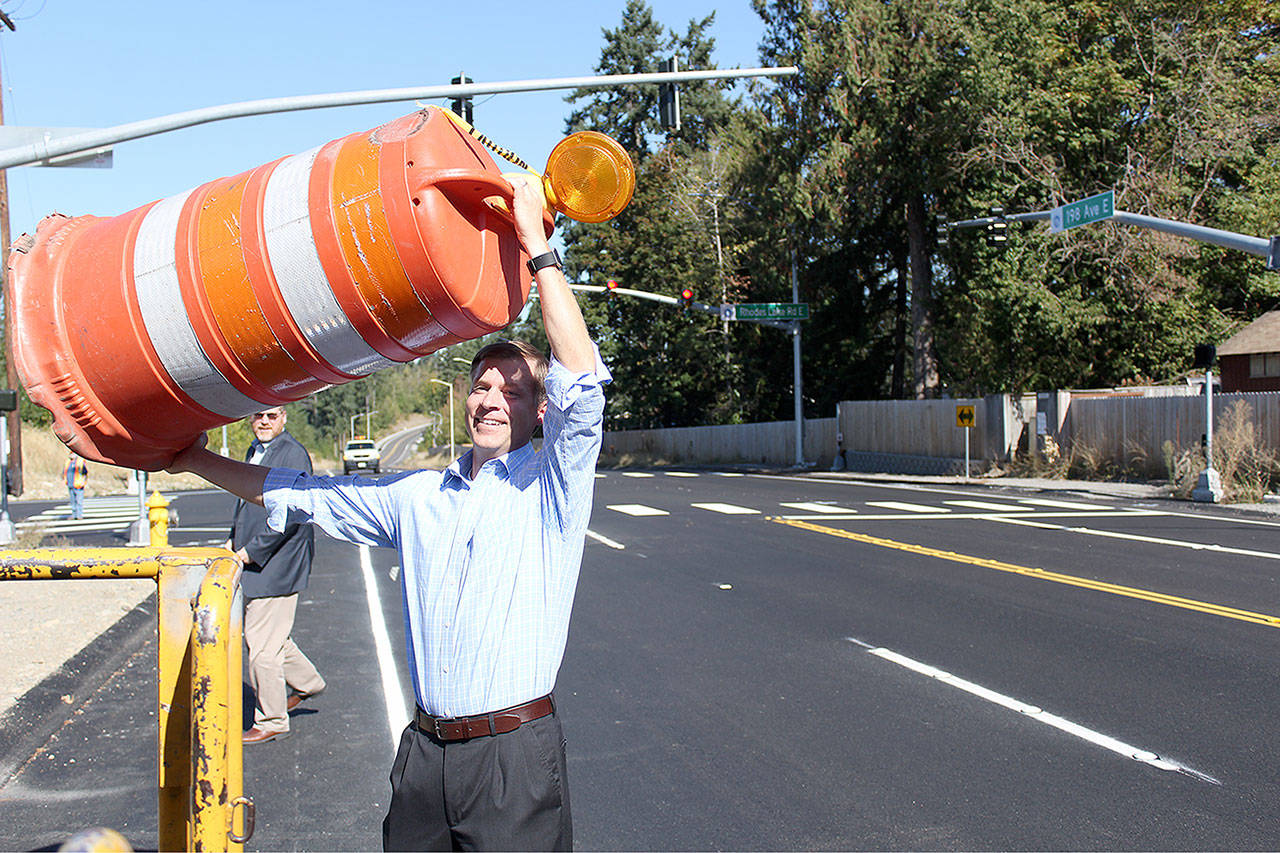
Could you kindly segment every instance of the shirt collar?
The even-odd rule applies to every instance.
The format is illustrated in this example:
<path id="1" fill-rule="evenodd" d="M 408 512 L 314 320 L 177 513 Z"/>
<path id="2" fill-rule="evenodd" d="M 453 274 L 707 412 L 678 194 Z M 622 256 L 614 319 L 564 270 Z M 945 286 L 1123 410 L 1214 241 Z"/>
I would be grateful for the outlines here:
<path id="1" fill-rule="evenodd" d="M 503 479 L 509 479 L 511 472 L 523 466 L 534 453 L 532 441 L 493 459 L 489 460 L 486 465 L 491 464 L 501 470 Z M 445 480 L 456 478 L 468 483 L 472 482 L 469 475 L 472 465 L 474 450 L 469 450 L 445 468 Z"/>

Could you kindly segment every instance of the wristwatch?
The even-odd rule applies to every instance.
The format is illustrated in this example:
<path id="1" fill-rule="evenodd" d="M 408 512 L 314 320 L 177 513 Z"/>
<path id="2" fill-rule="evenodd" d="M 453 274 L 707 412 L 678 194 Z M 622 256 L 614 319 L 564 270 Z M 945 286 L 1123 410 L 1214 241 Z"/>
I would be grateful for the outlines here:
<path id="1" fill-rule="evenodd" d="M 559 269 L 563 270 L 563 261 L 560 255 L 556 249 L 552 248 L 551 250 L 536 257 L 531 258 L 527 263 L 527 267 L 531 275 L 536 275 L 539 270 L 547 267 L 554 266 Z"/>

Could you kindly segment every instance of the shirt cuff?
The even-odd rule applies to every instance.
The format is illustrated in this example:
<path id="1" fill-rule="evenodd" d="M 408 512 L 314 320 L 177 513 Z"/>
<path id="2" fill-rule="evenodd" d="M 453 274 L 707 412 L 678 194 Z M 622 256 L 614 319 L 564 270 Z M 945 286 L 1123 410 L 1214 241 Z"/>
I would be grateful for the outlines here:
<path id="1" fill-rule="evenodd" d="M 576 401 L 583 391 L 598 388 L 612 381 L 611 374 L 601 358 L 597 345 L 593 341 L 592 346 L 595 359 L 595 366 L 592 370 L 579 373 L 572 372 L 552 356 L 544 384 L 549 403 L 563 412 Z"/>
<path id="2" fill-rule="evenodd" d="M 289 507 L 288 497 L 300 477 L 304 476 L 304 472 L 285 468 L 273 468 L 268 473 L 263 486 L 263 498 L 264 506 L 267 511 L 267 526 L 277 532 L 282 532 L 286 526 Z"/>

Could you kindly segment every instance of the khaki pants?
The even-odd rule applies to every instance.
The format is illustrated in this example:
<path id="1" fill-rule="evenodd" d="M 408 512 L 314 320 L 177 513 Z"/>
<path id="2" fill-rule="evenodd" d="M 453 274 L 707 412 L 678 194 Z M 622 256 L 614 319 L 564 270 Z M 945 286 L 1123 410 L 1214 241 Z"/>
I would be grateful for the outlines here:
<path id="1" fill-rule="evenodd" d="M 311 662 L 291 640 L 290 635 L 294 621 L 298 597 L 297 593 L 284 596 L 249 599 L 245 603 L 244 638 L 249 651 L 249 668 L 250 682 L 256 695 L 255 726 L 262 731 L 281 732 L 290 730 L 287 706 L 288 688 L 307 694 L 316 693 L 324 688 L 325 682 Z"/>

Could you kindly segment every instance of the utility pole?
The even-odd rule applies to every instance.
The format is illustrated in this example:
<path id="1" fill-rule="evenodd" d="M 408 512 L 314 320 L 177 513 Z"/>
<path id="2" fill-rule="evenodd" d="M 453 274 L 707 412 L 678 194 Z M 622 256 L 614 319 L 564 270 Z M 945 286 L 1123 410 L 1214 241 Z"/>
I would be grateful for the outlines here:
<path id="1" fill-rule="evenodd" d="M 13 359 L 10 337 L 12 333 L 10 307 L 7 302 L 8 287 L 7 254 L 11 243 L 9 197 L 7 182 L 7 170 L 0 168 L 0 249 L 4 254 L 4 262 L 0 267 L 0 283 L 4 289 L 4 333 L 6 387 L 17 390 L 21 387 Z M 20 405 L 5 414 L 8 429 L 9 451 L 8 456 L 7 481 L 0 486 L 16 497 L 21 496 L 23 489 L 23 468 L 22 459 Z M 0 10 L 0 22 L 11 31 L 16 31 L 16 26 L 10 17 Z M 4 125 L 3 94 L 3 84 L 0 78 L 0 125 Z"/>

